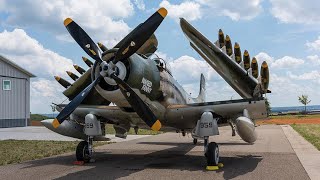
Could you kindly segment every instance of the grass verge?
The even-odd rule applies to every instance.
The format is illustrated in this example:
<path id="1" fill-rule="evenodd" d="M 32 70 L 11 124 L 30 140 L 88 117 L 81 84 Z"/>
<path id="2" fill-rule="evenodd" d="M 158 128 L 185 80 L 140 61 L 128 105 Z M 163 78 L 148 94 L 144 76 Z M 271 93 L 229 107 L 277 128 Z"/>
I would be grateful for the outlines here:
<path id="1" fill-rule="evenodd" d="M 291 126 L 301 135 L 308 141 L 312 144 L 319 150 L 320 150 L 320 124 L 292 124 Z"/>
<path id="2" fill-rule="evenodd" d="M 20 140 L 4 140 L 0 142 L 0 165 L 3 165 L 15 163 L 19 163 L 24 161 L 33 160 L 60 154 L 70 152 L 74 152 L 79 142 L 80 141 L 40 141 Z M 93 146 L 98 146 L 103 145 L 109 142 L 95 142 Z"/>
<path id="3" fill-rule="evenodd" d="M 315 114 L 311 115 L 282 115 L 274 116 L 270 116 L 271 119 L 309 119 L 316 118 L 316 119 L 320 118 L 320 114 Z"/>

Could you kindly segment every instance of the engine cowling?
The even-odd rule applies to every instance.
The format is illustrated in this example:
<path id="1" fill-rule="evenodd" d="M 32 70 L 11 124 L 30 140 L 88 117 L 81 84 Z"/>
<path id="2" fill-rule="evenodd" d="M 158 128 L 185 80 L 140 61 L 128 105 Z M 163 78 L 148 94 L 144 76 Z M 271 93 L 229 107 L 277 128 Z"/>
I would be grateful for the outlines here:
<path id="1" fill-rule="evenodd" d="M 144 95 L 151 100 L 155 100 L 159 98 L 160 94 L 159 90 L 160 84 L 160 78 L 159 71 L 154 61 L 145 57 L 141 56 L 137 54 L 134 54 L 126 60 L 120 61 L 116 65 L 116 72 L 118 73 L 118 77 L 123 80 L 134 89 L 139 90 L 138 92 Z M 120 107 L 131 107 L 112 78 L 106 77 L 95 87 L 96 89 L 102 97 L 114 103 Z M 100 75 L 101 71 L 103 71 L 97 61 L 96 61 L 93 67 L 92 76 L 91 74 L 93 80 Z M 107 62 L 113 57 L 117 49 L 111 49 L 103 53 L 103 60 Z"/>
<path id="2" fill-rule="evenodd" d="M 239 117 L 235 120 L 235 124 L 236 130 L 238 134 L 245 142 L 252 143 L 256 141 L 257 137 L 257 135 L 255 131 L 255 126 L 253 122 L 247 117 L 242 116 L 240 117 Z"/>

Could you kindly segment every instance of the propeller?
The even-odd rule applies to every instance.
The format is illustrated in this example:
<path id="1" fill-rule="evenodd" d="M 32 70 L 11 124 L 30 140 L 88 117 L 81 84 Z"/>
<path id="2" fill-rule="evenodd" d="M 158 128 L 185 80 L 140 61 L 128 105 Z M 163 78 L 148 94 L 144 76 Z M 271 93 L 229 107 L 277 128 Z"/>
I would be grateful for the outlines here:
<path id="1" fill-rule="evenodd" d="M 100 55 L 99 49 L 98 47 L 85 31 L 75 22 L 70 18 L 68 18 L 64 20 L 64 24 L 66 28 L 70 34 L 73 38 L 79 45 L 89 56 L 98 61 L 101 63 L 102 61 Z"/>
<path id="2" fill-rule="evenodd" d="M 116 82 L 120 89 L 122 93 L 132 107 L 143 121 L 153 130 L 158 131 L 161 127 L 161 123 L 154 114 L 148 106 L 133 90 L 129 85 L 117 76 L 115 70 L 115 66 L 118 61 L 122 61 L 126 59 L 135 53 L 151 36 L 159 26 L 167 14 L 167 10 L 165 8 L 161 8 L 151 16 L 143 23 L 139 25 L 115 46 L 119 48 L 115 54 L 114 60 L 108 62 L 102 61 L 100 53 L 97 46 L 84 30 L 70 18 L 68 18 L 63 22 L 69 32 L 75 40 L 86 53 L 95 60 L 99 61 L 102 68 L 102 70 L 99 77 L 95 80 L 71 101 L 59 114 L 52 123 L 53 127 L 57 128 L 81 103 L 93 88 L 96 85 L 100 82 L 100 80 L 106 76 L 108 76 Z"/>

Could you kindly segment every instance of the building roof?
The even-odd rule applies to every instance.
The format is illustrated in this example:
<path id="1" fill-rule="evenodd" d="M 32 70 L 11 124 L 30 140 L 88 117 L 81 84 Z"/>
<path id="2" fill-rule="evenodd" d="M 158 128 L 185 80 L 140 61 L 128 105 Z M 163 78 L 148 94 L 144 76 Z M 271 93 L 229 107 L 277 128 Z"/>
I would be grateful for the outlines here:
<path id="1" fill-rule="evenodd" d="M 35 75 L 26 70 L 15 63 L 11 61 L 5 57 L 1 55 L 0 54 L 0 59 L 14 67 L 22 72 L 27 75 L 31 77 L 36 77 Z"/>

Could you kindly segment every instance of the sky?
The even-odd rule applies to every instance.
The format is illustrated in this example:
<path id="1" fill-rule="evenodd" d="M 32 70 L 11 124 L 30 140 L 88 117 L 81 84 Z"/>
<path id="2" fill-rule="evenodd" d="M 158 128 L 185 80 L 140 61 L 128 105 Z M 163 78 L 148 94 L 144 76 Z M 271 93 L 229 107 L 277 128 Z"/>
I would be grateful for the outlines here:
<path id="1" fill-rule="evenodd" d="M 267 61 L 270 69 L 270 89 L 272 93 L 267 95 L 272 107 L 300 105 L 297 97 L 303 94 L 308 95 L 312 105 L 320 105 L 320 2 L 316 0 L 185 0 L 179 1 L 157 0 L 148 1 L 144 0 L 57 0 L 53 1 L 37 0 L 0 0 L 0 53 L 37 76 L 31 80 L 31 113 L 51 113 L 50 103 L 60 103 L 66 100 L 62 93 L 64 88 L 56 82 L 53 76 L 58 75 L 72 82 L 65 71 L 71 71 L 77 74 L 72 65 L 77 64 L 82 67 L 87 68 L 80 57 L 84 56 L 88 57 L 67 32 L 63 24 L 63 20 L 68 17 L 76 21 L 91 37 L 96 42 L 102 42 L 110 49 L 135 27 L 146 19 L 160 7 L 165 7 L 168 11 L 168 15 L 155 33 L 159 43 L 157 54 L 167 60 L 170 64 L 175 78 L 192 96 L 198 96 L 200 75 L 203 72 L 207 80 L 207 101 L 213 101 L 235 99 L 240 97 L 190 46 L 179 25 L 179 18 L 183 17 L 213 42 L 217 40 L 219 28 L 231 37 L 231 41 L 239 43 L 242 51 L 248 50 L 251 57 L 256 57 L 261 66 L 262 61 Z"/>

